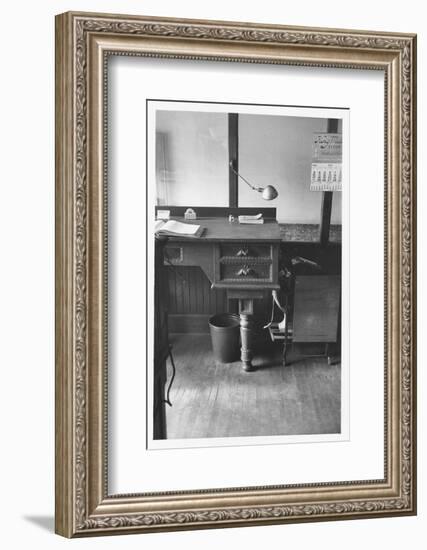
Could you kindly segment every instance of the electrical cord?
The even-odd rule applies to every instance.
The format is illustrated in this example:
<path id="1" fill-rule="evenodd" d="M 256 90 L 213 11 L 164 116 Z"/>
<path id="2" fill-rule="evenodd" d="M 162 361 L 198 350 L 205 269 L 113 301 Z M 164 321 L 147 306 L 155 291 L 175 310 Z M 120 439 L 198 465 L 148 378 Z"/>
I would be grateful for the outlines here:
<path id="1" fill-rule="evenodd" d="M 274 313 L 275 303 L 280 310 L 281 310 L 284 315 L 284 319 L 283 320 L 279 325 L 279 326 L 286 321 L 286 309 L 280 304 L 276 290 L 272 290 L 272 299 L 273 297 L 272 303 L 271 318 L 269 323 L 263 327 L 263 329 L 267 329 L 268 328 L 273 324 L 274 318 Z"/>
<path id="2" fill-rule="evenodd" d="M 169 357 L 171 362 L 172 368 L 172 376 L 167 389 L 166 394 L 166 399 L 163 399 L 163 402 L 172 407 L 172 404 L 170 400 L 170 393 L 175 377 L 176 373 L 176 369 L 172 353 L 172 349 L 169 345 L 168 353 L 167 357 Z"/>

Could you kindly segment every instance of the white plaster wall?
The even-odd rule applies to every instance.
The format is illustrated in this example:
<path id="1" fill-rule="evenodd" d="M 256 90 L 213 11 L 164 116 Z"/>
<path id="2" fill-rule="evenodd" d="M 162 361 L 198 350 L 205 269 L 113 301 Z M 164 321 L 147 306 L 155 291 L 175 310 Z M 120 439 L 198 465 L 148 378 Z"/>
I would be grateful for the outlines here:
<path id="1" fill-rule="evenodd" d="M 156 132 L 165 136 L 164 172 L 164 181 L 166 185 L 162 185 L 162 172 L 157 179 L 158 192 L 164 186 L 166 197 L 164 204 L 179 206 L 199 205 L 204 206 L 228 206 L 228 118 L 226 113 L 193 112 L 189 111 L 160 111 L 156 111 Z"/>
<path id="2" fill-rule="evenodd" d="M 239 181 L 239 205 L 251 207 L 269 205 L 277 207 L 277 218 L 280 223 L 319 223 L 321 215 L 321 203 L 322 193 L 310 191 L 312 152 L 312 136 L 314 132 L 325 132 L 327 128 L 327 120 L 322 118 L 311 118 L 259 115 L 239 115 L 239 172 L 254 185 L 262 187 L 273 185 L 279 193 L 278 198 L 270 203 L 264 203 L 258 194 L 253 191 L 243 182 Z"/>

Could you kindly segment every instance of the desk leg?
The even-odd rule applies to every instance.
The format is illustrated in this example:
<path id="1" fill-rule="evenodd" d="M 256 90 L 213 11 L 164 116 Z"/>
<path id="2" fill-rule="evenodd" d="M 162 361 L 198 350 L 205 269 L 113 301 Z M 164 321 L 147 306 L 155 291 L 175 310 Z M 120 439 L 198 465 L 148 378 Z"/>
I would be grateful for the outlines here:
<path id="1" fill-rule="evenodd" d="M 243 299 L 239 301 L 240 323 L 241 345 L 241 360 L 243 365 L 243 369 L 248 372 L 255 370 L 252 364 L 252 359 L 253 355 L 252 348 L 252 325 L 253 303 L 253 299 Z"/>

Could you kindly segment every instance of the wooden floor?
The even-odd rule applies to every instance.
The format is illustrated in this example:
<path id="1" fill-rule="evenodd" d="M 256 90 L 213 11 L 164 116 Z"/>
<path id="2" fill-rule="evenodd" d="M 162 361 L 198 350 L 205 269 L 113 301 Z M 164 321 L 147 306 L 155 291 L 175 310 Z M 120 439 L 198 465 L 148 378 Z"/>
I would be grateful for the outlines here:
<path id="1" fill-rule="evenodd" d="M 171 335 L 171 341 L 176 368 L 176 376 L 170 395 L 172 407 L 167 406 L 167 439 L 305 434 L 340 433 L 341 387 L 341 369 L 339 364 L 329 366 L 325 358 L 302 359 L 287 367 L 282 367 L 280 346 L 270 344 L 262 356 L 256 355 L 253 362 L 258 370 L 248 373 L 242 371 L 240 362 L 225 364 L 217 363 L 212 356 L 209 334 Z"/>

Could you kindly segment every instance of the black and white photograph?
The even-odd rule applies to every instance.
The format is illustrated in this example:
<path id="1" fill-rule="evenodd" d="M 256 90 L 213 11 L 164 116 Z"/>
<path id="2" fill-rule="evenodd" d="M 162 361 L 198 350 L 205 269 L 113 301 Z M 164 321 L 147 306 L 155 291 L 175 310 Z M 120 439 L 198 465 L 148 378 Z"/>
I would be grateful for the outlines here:
<path id="1" fill-rule="evenodd" d="M 147 188 L 155 190 L 147 205 L 147 239 L 154 239 L 154 281 L 147 283 L 147 293 L 154 293 L 154 347 L 152 365 L 148 364 L 147 445 L 149 449 L 345 440 L 348 435 L 348 359 L 346 352 L 348 324 L 346 299 L 347 257 L 346 203 L 348 199 L 348 137 L 349 109 L 332 108 L 151 100 L 147 100 Z"/>

